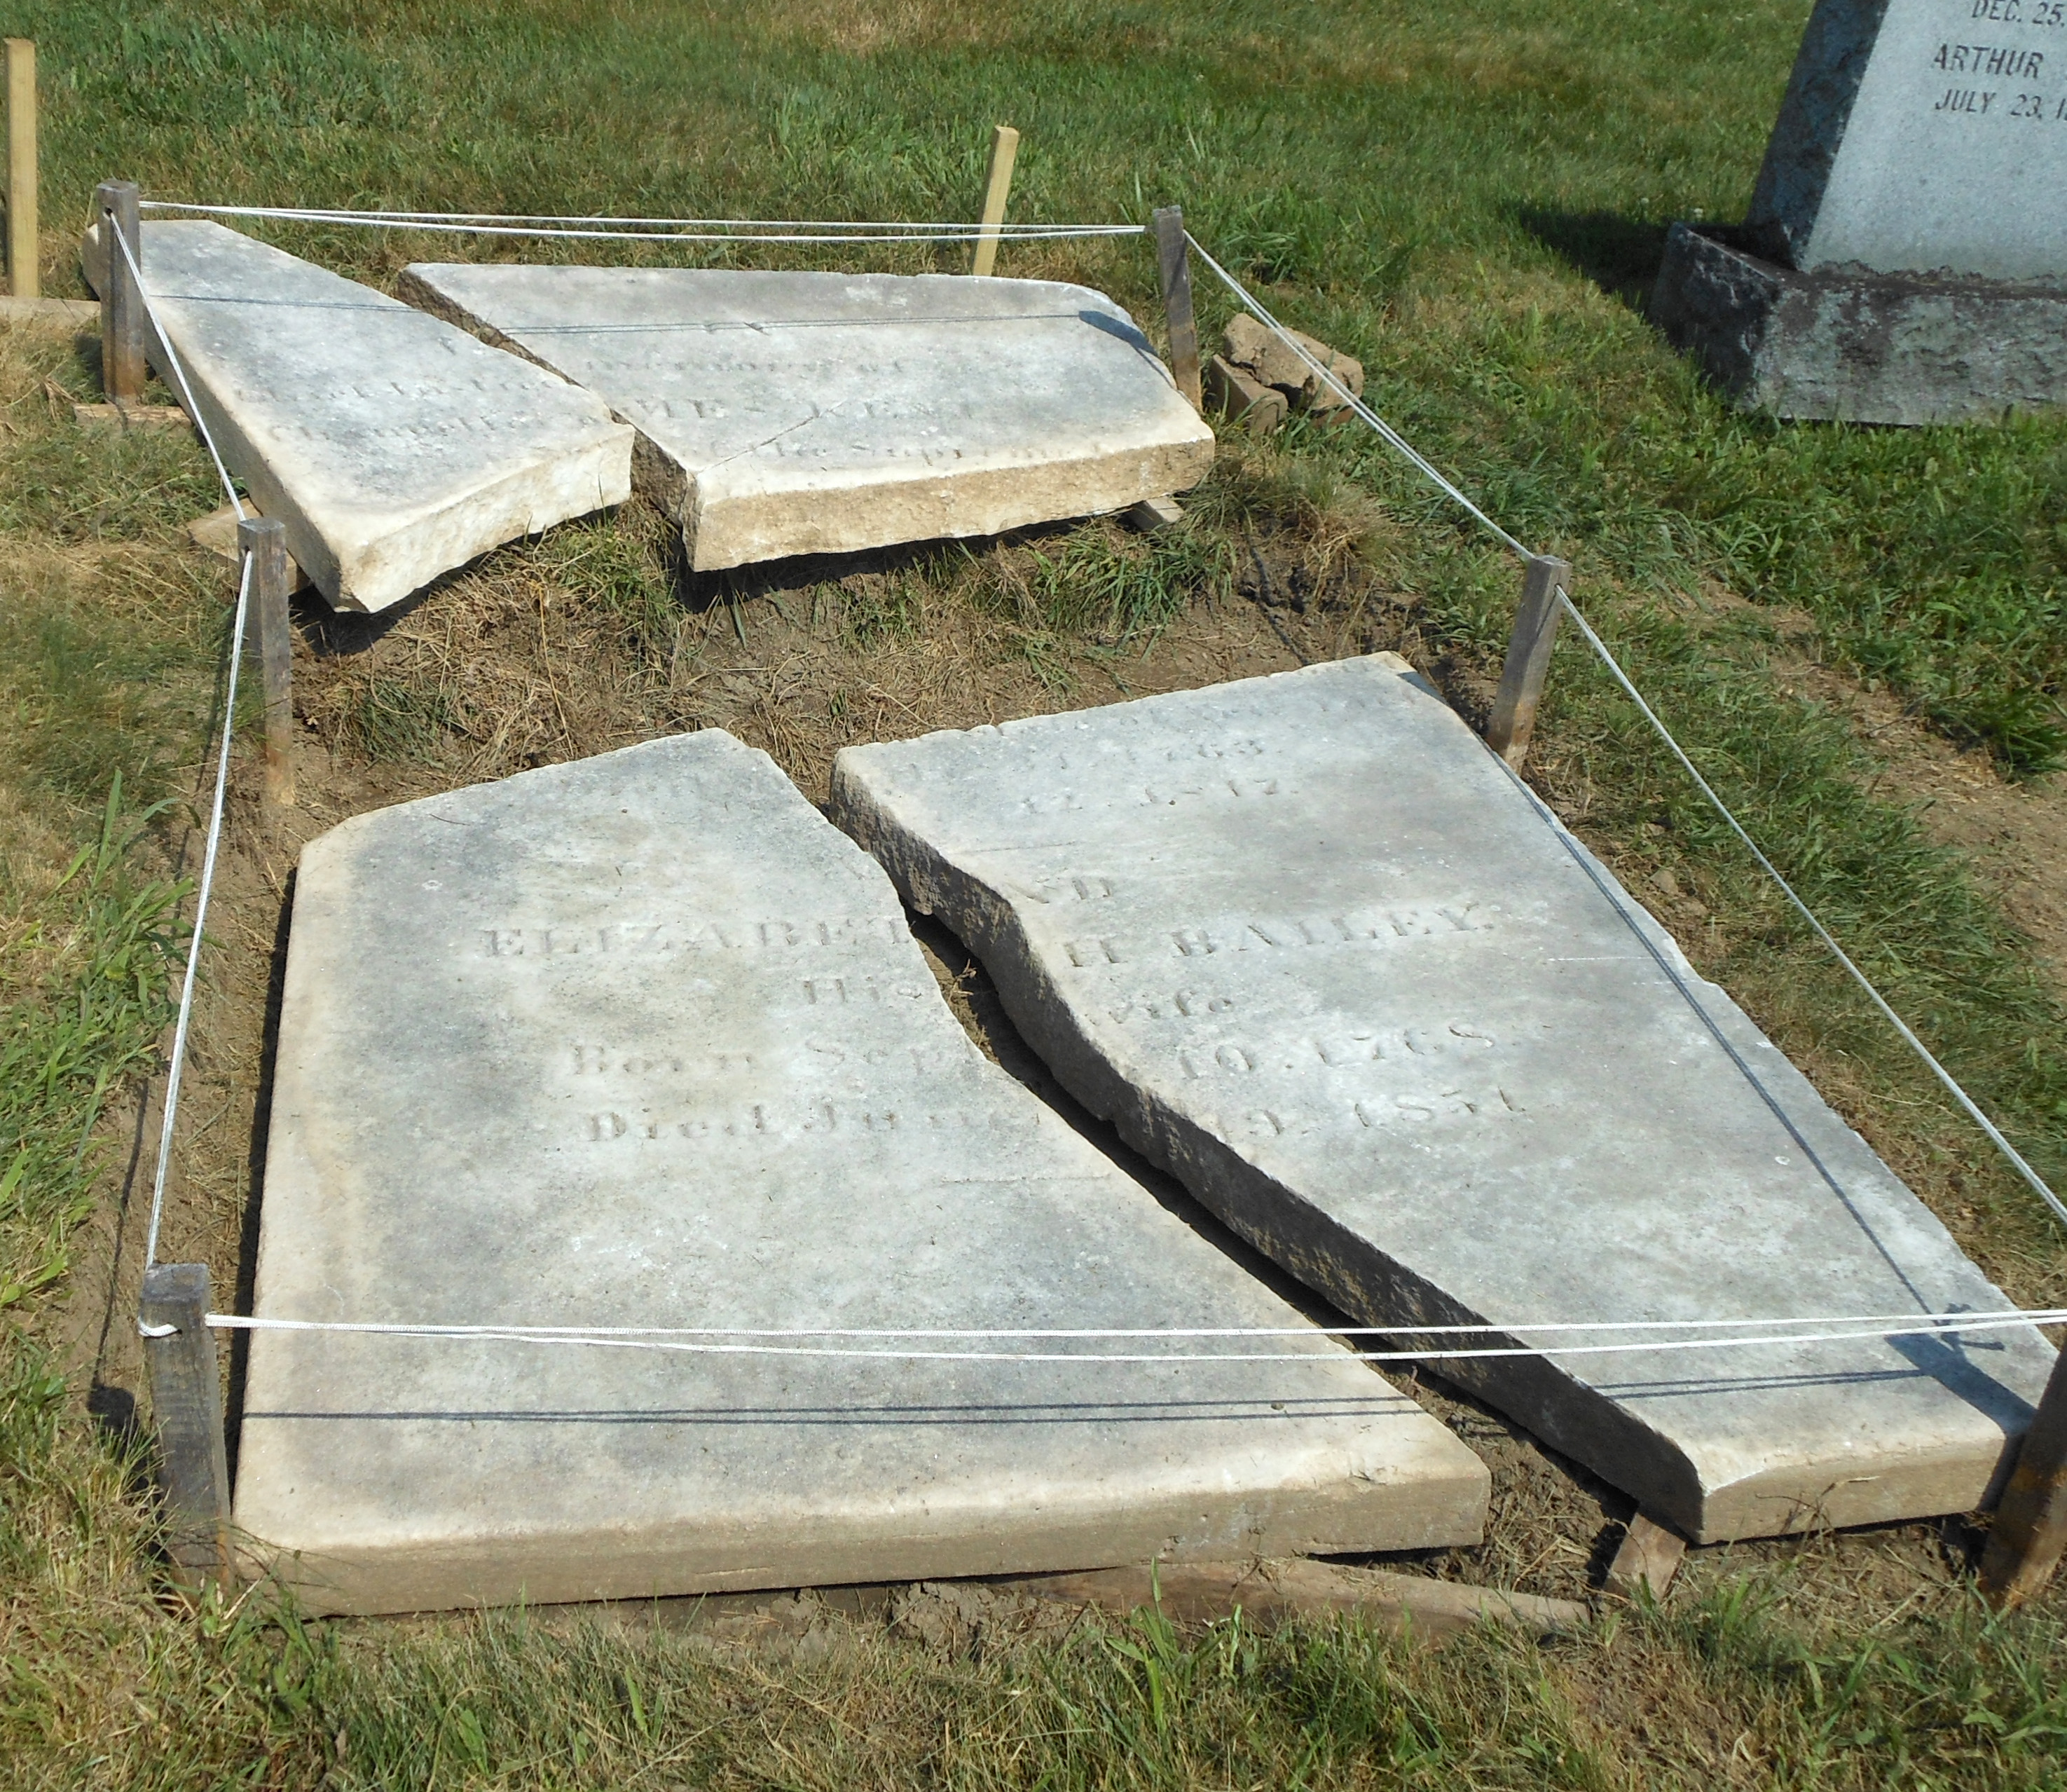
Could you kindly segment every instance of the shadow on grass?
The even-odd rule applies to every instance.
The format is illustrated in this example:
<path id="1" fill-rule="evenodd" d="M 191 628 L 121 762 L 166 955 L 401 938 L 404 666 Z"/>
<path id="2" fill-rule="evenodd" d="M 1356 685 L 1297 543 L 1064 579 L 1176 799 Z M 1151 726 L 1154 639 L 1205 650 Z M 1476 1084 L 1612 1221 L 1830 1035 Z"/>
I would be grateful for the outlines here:
<path id="1" fill-rule="evenodd" d="M 1516 207 L 1512 215 L 1532 236 L 1639 315 L 1643 315 L 1663 257 L 1670 225 L 1636 219 L 1605 211 L 1576 213 L 1525 205 Z"/>

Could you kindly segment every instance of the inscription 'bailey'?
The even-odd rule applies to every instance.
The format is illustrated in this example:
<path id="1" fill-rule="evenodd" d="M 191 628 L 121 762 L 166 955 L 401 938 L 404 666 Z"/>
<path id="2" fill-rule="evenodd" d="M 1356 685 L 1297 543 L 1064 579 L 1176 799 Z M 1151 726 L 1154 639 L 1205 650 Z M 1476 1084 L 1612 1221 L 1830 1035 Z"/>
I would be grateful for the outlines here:
<path id="1" fill-rule="evenodd" d="M 1704 1540 L 1971 1509 L 1996 1480 L 2053 1356 L 2028 1330 L 1942 1351 L 1873 1342 L 1559 1357 L 1556 1343 L 1626 1342 L 1628 1334 L 1530 1334 L 1531 1322 L 1799 1319 L 1835 1313 L 1949 1313 L 2006 1304 L 1937 1222 L 1750 1022 L 1403 664 L 1387 655 L 1087 711 L 843 751 L 835 764 L 832 814 L 888 868 L 912 906 L 941 916 L 984 959 L 1013 1019 L 1070 1090 L 1243 1234 L 1363 1325 L 1491 1324 L 1549 1352 L 1442 1366 L 1688 1535 Z M 1141 766 L 1239 738 L 1276 794 L 1253 803 L 1223 782 L 1212 807 L 1140 803 Z M 1067 778 L 1068 827 L 1027 813 L 1026 793 Z M 1093 866 L 1098 896 L 1076 894 Z"/>

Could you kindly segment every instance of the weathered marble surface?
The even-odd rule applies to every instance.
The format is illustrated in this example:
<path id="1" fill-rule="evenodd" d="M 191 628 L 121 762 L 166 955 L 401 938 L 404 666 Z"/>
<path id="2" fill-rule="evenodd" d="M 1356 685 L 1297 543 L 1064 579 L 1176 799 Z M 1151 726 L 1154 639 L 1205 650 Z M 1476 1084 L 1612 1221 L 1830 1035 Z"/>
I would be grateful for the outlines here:
<path id="1" fill-rule="evenodd" d="M 985 961 L 1015 1020 L 1071 1091 L 1281 1264 L 1367 1324 L 1484 1322 L 1546 1346 L 1529 1322 L 1706 1319 L 1943 1313 L 2009 1306 L 1931 1216 L 1724 994 L 1695 975 L 1667 935 L 1406 666 L 1386 655 L 1096 709 L 843 751 L 835 766 L 832 814 L 881 859 L 913 906 L 940 915 Z M 2031 1330 L 1976 1338 L 1494 1359 L 1440 1366 L 1698 1541 L 1965 1510 L 1981 1501 L 2027 1420 L 2053 1354 Z"/>
<path id="2" fill-rule="evenodd" d="M 591 395 L 410 306 L 212 222 L 149 221 L 142 230 L 143 276 L 194 388 L 194 398 L 230 469 L 286 527 L 290 554 L 335 607 L 381 611 L 490 548 L 627 498 L 633 434 Z M 163 346 L 151 343 L 152 366 L 166 373 Z"/>
<path id="3" fill-rule="evenodd" d="M 1322 1335 L 979 1054 L 947 1008 L 881 870 L 822 819 L 763 754 L 705 731 L 359 816 L 306 847 L 298 876 L 262 1193 L 256 1311 L 320 1320 L 684 1327 L 1294 1327 L 1300 1336 L 1245 1347 L 1297 1353 L 1289 1363 L 1130 1365 L 685 1355 L 328 1334 L 256 1334 L 246 1389 L 235 1514 L 253 1549 L 318 1609 L 371 1611 L 1052 1570 L 1135 1561 L 1399 1549 L 1476 1538 L 1487 1491 L 1484 1466 L 1438 1423 Z"/>
<path id="4" fill-rule="evenodd" d="M 1211 464 L 1213 438 L 1124 312 L 1104 295 L 1072 284 L 961 277 L 516 266 L 418 265 L 403 275 L 404 296 L 519 349 L 596 394 L 640 432 L 640 481 L 683 522 L 695 568 L 715 569 L 800 554 L 850 551 L 936 538 L 980 536 L 1042 522 L 1115 510 L 1195 485 Z"/>
<path id="5" fill-rule="evenodd" d="M 2067 230 L 2062 230 L 2059 194 L 2067 179 L 2067 11 L 2047 0 L 1819 0 L 1807 28 L 1754 192 L 1747 225 L 1772 238 L 1773 256 L 1804 270 L 1850 263 L 1880 272 L 1947 273 L 2025 282 L 2067 275 Z"/>

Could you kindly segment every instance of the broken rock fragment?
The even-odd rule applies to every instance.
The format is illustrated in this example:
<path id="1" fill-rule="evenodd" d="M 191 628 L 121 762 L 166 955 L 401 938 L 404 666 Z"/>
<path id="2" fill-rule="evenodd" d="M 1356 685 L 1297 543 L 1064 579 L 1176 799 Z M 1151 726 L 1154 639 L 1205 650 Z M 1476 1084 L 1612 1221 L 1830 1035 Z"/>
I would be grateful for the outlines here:
<path id="1" fill-rule="evenodd" d="M 1268 327 L 1245 312 L 1231 320 L 1223 334 L 1221 356 L 1233 370 L 1259 385 L 1274 388 L 1283 395 L 1288 406 L 1310 412 L 1320 421 L 1334 421 L 1350 413 L 1345 400 L 1304 359 Z M 1354 396 L 1361 397 L 1364 388 L 1362 364 L 1315 338 L 1295 330 L 1286 332 Z"/>
<path id="2" fill-rule="evenodd" d="M 1283 392 L 1257 380 L 1217 355 L 1208 363 L 1204 380 L 1208 407 L 1219 412 L 1230 422 L 1241 422 L 1252 434 L 1267 434 L 1282 425 L 1288 414 L 1288 402 Z"/>

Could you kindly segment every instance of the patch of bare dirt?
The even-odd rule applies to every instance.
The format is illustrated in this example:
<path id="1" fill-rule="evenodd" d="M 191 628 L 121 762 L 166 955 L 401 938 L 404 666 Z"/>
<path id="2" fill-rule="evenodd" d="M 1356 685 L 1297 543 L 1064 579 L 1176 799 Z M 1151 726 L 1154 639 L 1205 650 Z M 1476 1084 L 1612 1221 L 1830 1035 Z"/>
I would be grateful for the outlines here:
<path id="1" fill-rule="evenodd" d="M 2063 997 L 2067 997 L 2067 773 L 2017 782 L 2004 778 L 1984 750 L 1959 748 L 1886 691 L 1870 691 L 1825 664 L 1804 661 L 1781 667 L 1781 681 L 1843 713 L 1883 765 L 1872 786 L 1877 794 L 1913 808 L 1931 839 L 1963 850 L 1979 880 L 1997 900 L 2007 917 L 2036 945 Z"/>
<path id="2" fill-rule="evenodd" d="M 162 1256 L 210 1264 L 220 1303 L 247 1303 L 263 1176 L 270 1059 L 299 848 L 318 833 L 367 810 L 674 732 L 719 725 L 769 752 L 813 800 L 822 803 L 839 747 L 1223 681 L 1354 653 L 1396 650 L 1438 680 L 1468 713 L 1490 697 L 1488 668 L 1453 662 L 1420 630 L 1412 597 L 1377 588 L 1337 541 L 1261 530 L 1245 536 L 1225 583 L 1159 629 L 1061 631 L 1044 623 L 1032 599 L 1042 561 L 1066 545 L 1056 532 L 970 547 L 960 579 L 913 553 L 765 568 L 752 579 L 690 580 L 669 563 L 666 530 L 634 510 L 605 533 L 565 532 L 499 553 L 443 583 L 399 616 L 334 618 L 318 601 L 298 614 L 294 808 L 268 813 L 249 750 L 238 758 L 166 1213 Z M 1398 1383 L 1480 1453 L 1493 1472 L 1492 1515 L 1484 1546 L 1434 1554 L 1421 1564 L 1444 1577 L 1577 1598 L 1597 1586 L 1630 1502 L 1468 1396 L 1425 1378 Z M 160 1087 L 123 1119 L 121 1176 L 75 1255 L 75 1294 L 60 1327 L 106 1423 L 128 1424 L 143 1381 L 134 1313 Z M 1683 1578 L 1694 1587 L 1746 1560 L 1801 1562 L 1805 1585 L 1871 1622 L 1914 1597 L 1951 1596 L 1964 1538 L 1935 1526 L 1694 1551 Z M 981 1047 L 1133 1172 L 1161 1201 L 1322 1323 L 1342 1323 L 1075 1105 L 1013 1030 L 982 969 L 945 929 L 915 916 L 915 928 L 951 1006 Z M 717 1631 L 815 1649 L 827 1628 L 818 1607 L 762 1601 L 727 1615 Z M 1000 1620 L 936 1590 L 917 1590 L 891 1615 L 908 1631 L 960 1635 Z M 2035 794 L 1982 784 L 1969 808 L 1996 817 L 2020 815 Z M 1083 526 L 1119 559 L 1142 551 L 1114 524 Z M 1935 767 L 1926 737 L 1902 763 Z M 241 1356 L 230 1365 L 230 1411 L 237 1408 Z"/>

